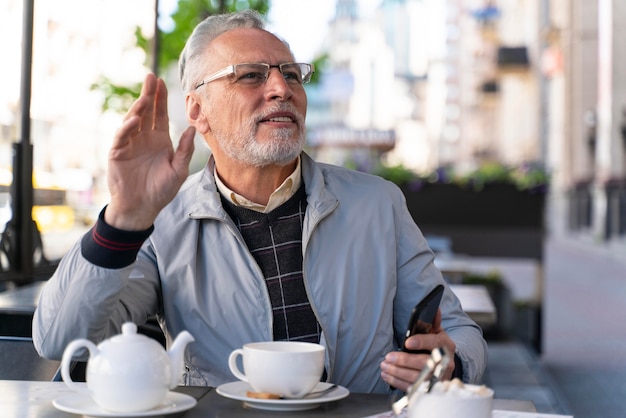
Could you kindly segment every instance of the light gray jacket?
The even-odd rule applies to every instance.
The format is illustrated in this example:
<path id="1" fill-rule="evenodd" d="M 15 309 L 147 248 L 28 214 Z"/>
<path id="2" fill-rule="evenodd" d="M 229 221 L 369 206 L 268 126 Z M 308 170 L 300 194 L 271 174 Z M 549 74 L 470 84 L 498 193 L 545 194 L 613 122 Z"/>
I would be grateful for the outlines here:
<path id="1" fill-rule="evenodd" d="M 129 320 L 142 325 L 150 315 L 157 315 L 169 343 L 181 330 L 188 330 L 196 339 L 186 350 L 186 384 L 215 386 L 235 379 L 228 369 L 227 359 L 230 352 L 248 342 L 272 340 L 272 311 L 263 275 L 234 224 L 222 207 L 213 177 L 213 163 L 211 159 L 206 169 L 191 176 L 182 187 L 177 196 L 157 217 L 154 231 L 144 244 L 134 265 L 119 269 L 106 269 L 90 263 L 82 256 L 79 243 L 65 256 L 56 272 L 44 288 L 33 320 L 33 337 L 37 350 L 46 358 L 60 358 L 66 345 L 75 338 L 88 338 L 96 342 L 120 332 L 122 323 Z M 388 386 L 380 377 L 380 364 L 386 354 L 402 342 L 411 310 L 436 284 L 444 282 L 425 239 L 408 212 L 402 192 L 392 183 L 375 176 L 315 162 L 303 153 L 302 172 L 308 203 L 303 230 L 303 275 L 309 299 L 323 331 L 323 343 L 327 348 L 326 368 L 330 380 L 357 392 L 388 393 Z M 464 314 L 457 298 L 447 288 L 442 302 L 443 326 L 457 345 L 457 353 L 463 362 L 464 380 L 476 383 L 481 377 L 486 364 L 486 345 L 479 327 Z"/>

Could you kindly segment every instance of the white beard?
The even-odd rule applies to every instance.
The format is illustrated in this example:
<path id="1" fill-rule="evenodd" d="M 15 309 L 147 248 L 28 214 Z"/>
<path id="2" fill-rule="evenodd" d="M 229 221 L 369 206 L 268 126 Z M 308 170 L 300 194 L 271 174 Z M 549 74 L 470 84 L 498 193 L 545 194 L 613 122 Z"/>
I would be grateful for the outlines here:
<path id="1" fill-rule="evenodd" d="M 298 124 L 299 128 L 296 138 L 291 138 L 293 131 L 292 129 L 280 129 L 273 131 L 274 135 L 265 142 L 259 142 L 256 130 L 257 122 L 263 119 L 258 117 L 250 120 L 242 127 L 241 131 L 248 134 L 241 136 L 236 133 L 225 133 L 213 130 L 213 134 L 223 151 L 231 158 L 251 166 L 260 167 L 271 165 L 285 166 L 294 160 L 302 151 L 304 147 L 305 141 L 304 118 L 298 116 Z"/>

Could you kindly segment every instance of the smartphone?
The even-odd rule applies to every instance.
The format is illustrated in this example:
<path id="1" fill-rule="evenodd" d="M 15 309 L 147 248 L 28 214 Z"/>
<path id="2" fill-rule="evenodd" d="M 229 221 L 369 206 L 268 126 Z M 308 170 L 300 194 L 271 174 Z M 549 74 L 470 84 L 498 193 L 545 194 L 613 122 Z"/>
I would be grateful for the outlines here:
<path id="1" fill-rule="evenodd" d="M 441 301 L 444 290 L 444 285 L 437 285 L 426 297 L 415 306 L 410 317 L 410 318 L 405 335 L 405 340 L 416 334 L 427 334 L 432 331 L 435 317 Z M 412 353 L 429 354 L 431 350 L 409 350 L 405 348 L 404 341 L 402 347 L 402 351 Z"/>

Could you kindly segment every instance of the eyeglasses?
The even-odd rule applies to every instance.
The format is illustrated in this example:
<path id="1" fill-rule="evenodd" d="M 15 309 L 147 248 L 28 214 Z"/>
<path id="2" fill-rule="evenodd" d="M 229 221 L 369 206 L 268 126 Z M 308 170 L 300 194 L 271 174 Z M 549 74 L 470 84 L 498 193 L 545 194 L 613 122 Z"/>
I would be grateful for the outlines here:
<path id="1" fill-rule="evenodd" d="M 305 63 L 285 63 L 276 65 L 272 65 L 264 63 L 243 63 L 241 64 L 233 64 L 203 79 L 200 83 L 195 86 L 194 90 L 204 85 L 216 80 L 230 75 L 234 75 L 234 83 L 246 86 L 259 86 L 265 83 L 272 68 L 278 68 L 286 82 L 291 85 L 300 85 L 309 82 L 314 71 L 313 65 Z"/>

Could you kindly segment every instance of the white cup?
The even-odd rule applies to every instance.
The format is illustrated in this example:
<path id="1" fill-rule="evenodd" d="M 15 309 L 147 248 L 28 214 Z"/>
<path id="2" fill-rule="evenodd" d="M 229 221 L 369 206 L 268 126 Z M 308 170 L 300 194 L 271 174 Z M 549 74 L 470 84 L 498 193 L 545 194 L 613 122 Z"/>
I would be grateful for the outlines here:
<path id="1" fill-rule="evenodd" d="M 325 350 L 324 346 L 312 343 L 301 342 L 275 341 L 273 342 L 262 342 L 245 344 L 242 348 L 234 350 L 229 357 L 229 367 L 231 371 L 238 379 L 249 383 L 254 391 L 275 394 L 287 398 L 301 398 L 313 390 L 320 380 L 324 370 Z M 239 368 L 237 361 L 238 356 L 243 356 L 243 373 Z"/>
<path id="2" fill-rule="evenodd" d="M 409 418 L 449 418 L 453 417 L 474 418 L 491 418 L 492 414 L 493 400 L 493 390 L 482 386 L 467 384 L 461 389 L 457 388 L 446 392 L 436 391 L 429 393 L 419 393 L 409 402 L 408 409 L 408 414 Z"/>

